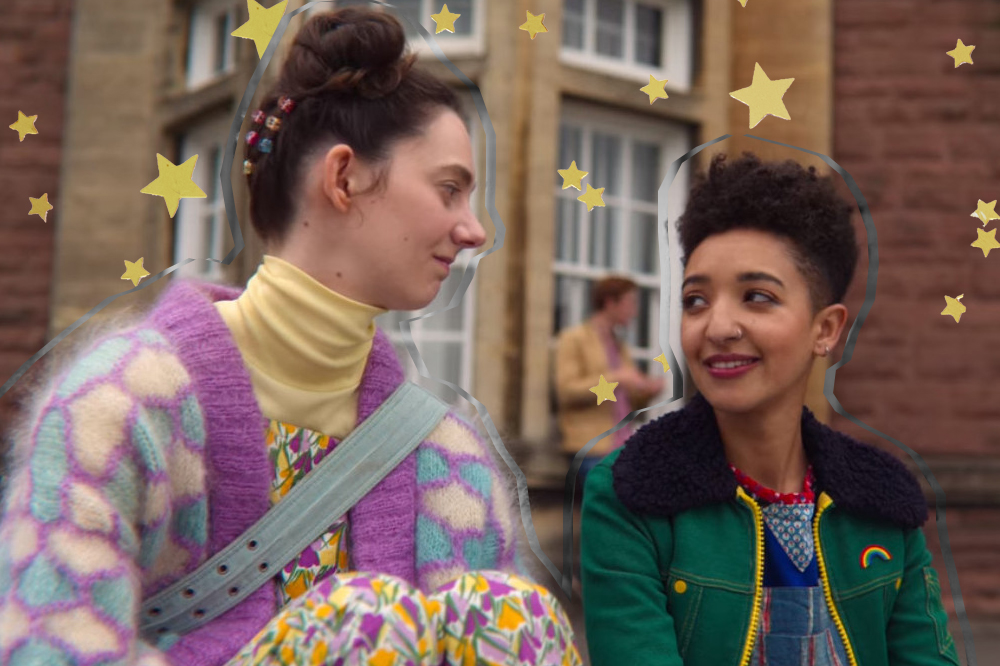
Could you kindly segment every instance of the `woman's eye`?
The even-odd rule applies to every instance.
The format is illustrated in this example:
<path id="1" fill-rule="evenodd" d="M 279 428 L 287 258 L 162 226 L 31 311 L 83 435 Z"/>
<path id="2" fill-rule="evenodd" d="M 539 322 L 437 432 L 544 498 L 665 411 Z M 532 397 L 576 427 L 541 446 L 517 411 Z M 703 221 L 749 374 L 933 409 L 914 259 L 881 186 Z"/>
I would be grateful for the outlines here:
<path id="1" fill-rule="evenodd" d="M 696 305 L 695 301 L 699 299 L 704 300 L 699 296 L 695 295 L 691 295 L 686 297 L 682 301 L 682 305 L 685 309 L 693 307 Z"/>
<path id="2" fill-rule="evenodd" d="M 763 292 L 757 291 L 753 291 L 748 293 L 748 299 L 752 300 L 756 297 L 760 297 L 765 300 L 756 300 L 753 302 L 774 302 L 774 299 L 769 295 Z"/>
<path id="3" fill-rule="evenodd" d="M 453 197 L 461 191 L 460 188 L 452 184 L 444 184 L 444 188 L 448 193 L 448 197 Z"/>

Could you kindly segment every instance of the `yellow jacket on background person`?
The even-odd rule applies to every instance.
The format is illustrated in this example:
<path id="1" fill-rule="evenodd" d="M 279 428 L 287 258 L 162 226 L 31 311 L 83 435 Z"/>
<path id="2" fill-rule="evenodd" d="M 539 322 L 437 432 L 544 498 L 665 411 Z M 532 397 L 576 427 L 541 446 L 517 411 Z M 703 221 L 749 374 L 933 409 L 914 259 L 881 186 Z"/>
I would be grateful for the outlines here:
<path id="1" fill-rule="evenodd" d="M 598 384 L 601 374 L 610 382 L 617 381 L 617 374 L 610 369 L 608 358 L 598 331 L 590 320 L 561 332 L 558 339 L 555 363 L 555 384 L 558 403 L 558 417 L 562 451 L 573 454 L 581 450 L 593 437 L 612 428 L 618 422 L 614 417 L 615 402 L 605 401 L 598 406 L 596 394 L 589 390 Z M 627 391 L 633 409 L 644 407 L 651 396 L 647 391 L 629 391 L 622 382 L 615 390 L 616 397 Z M 619 374 L 623 371 L 640 372 L 634 363 L 626 345 L 619 343 L 618 347 L 622 362 Z M 598 442 L 588 455 L 596 456 L 607 454 L 612 450 L 614 437 L 610 435 Z"/>

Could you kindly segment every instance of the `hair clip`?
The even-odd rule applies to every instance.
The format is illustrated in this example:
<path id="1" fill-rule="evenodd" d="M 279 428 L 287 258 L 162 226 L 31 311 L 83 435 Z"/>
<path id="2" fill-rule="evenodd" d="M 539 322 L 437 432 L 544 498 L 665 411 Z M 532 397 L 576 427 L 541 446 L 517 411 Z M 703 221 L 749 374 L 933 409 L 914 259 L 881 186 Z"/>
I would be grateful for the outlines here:
<path id="1" fill-rule="evenodd" d="M 274 131 L 280 129 L 281 124 L 281 120 L 275 116 L 272 115 L 267 118 L 266 125 L 267 129 Z"/>
<path id="2" fill-rule="evenodd" d="M 254 168 L 254 163 L 248 159 L 243 162 L 243 173 L 246 175 L 252 175 Z"/>
<path id="3" fill-rule="evenodd" d="M 270 153 L 272 149 L 273 145 L 272 139 L 265 138 L 260 140 L 258 148 L 261 153 Z"/>
<path id="4" fill-rule="evenodd" d="M 266 117 L 266 115 L 263 111 L 258 109 L 252 115 L 252 120 L 254 124 L 259 125 L 263 123 Z"/>
<path id="5" fill-rule="evenodd" d="M 254 146 L 258 141 L 260 137 L 259 132 L 252 130 L 246 133 L 246 143 L 251 146 Z"/>
<path id="6" fill-rule="evenodd" d="M 284 95 L 279 98 L 278 106 L 286 114 L 290 113 L 296 107 L 296 102 L 289 97 Z"/>

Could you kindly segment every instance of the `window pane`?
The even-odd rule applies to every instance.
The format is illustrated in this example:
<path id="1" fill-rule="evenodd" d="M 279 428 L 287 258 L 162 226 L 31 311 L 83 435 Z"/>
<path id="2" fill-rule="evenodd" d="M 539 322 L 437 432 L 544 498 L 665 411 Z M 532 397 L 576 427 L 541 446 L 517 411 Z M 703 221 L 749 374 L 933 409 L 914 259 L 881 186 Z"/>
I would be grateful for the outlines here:
<path id="1" fill-rule="evenodd" d="M 588 180 L 593 187 L 605 187 L 604 194 L 605 198 L 609 195 L 618 195 L 620 191 L 622 141 L 620 137 L 612 135 L 595 132 L 592 139 L 594 165 Z"/>
<path id="2" fill-rule="evenodd" d="M 421 8 L 422 0 L 390 0 L 395 9 L 390 9 L 386 8 L 386 11 L 394 12 L 399 18 L 404 27 L 407 36 L 411 38 L 419 36 L 419 32 L 412 28 L 406 19 L 417 24 L 422 24 Z M 360 0 L 349 0 L 349 4 L 368 4 Z M 449 3 L 449 10 L 453 13 L 463 13 L 459 10 L 454 8 Z M 463 14 L 463 17 L 457 21 L 455 27 L 457 32 L 459 27 L 459 23 L 466 18 Z M 434 13 L 441 10 L 435 10 Z"/>
<path id="3" fill-rule="evenodd" d="M 635 320 L 634 326 L 635 334 L 633 341 L 633 345 L 640 348 L 648 348 L 654 345 L 655 341 L 652 338 L 654 323 L 652 320 L 652 314 L 653 310 L 652 305 L 653 299 L 658 298 L 658 289 L 647 287 L 639 287 L 639 303 L 638 314 Z"/>
<path id="4" fill-rule="evenodd" d="M 624 0 L 597 0 L 597 52 L 602 55 L 619 58 L 623 58 L 624 28 Z"/>
<path id="5" fill-rule="evenodd" d="M 563 11 L 563 45 L 567 47 L 582 50 L 584 46 L 584 0 L 564 0 Z"/>
<path id="6" fill-rule="evenodd" d="M 219 199 L 219 192 L 221 188 L 221 184 L 220 177 L 222 165 L 222 153 L 221 149 L 218 145 L 214 145 L 205 157 L 205 166 L 210 170 L 209 177 L 209 184 L 206 202 L 207 205 L 215 202 Z"/>
<path id="7" fill-rule="evenodd" d="M 577 324 L 590 316 L 592 312 L 591 304 L 593 285 L 593 281 L 588 279 L 556 274 L 555 279 L 555 310 L 553 319 L 554 327 L 553 333 L 555 334 L 564 329 Z"/>
<path id="8" fill-rule="evenodd" d="M 579 160 L 582 154 L 582 130 L 578 127 L 562 124 L 560 128 L 559 155 L 559 164 L 558 169 L 567 169 L 573 161 L 578 161 L 577 167 L 582 169 Z M 562 188 L 562 178 L 557 172 L 555 175 L 557 187 Z"/>
<path id="9" fill-rule="evenodd" d="M 632 160 L 633 197 L 642 201 L 656 203 L 658 190 L 660 183 L 659 170 L 660 148 L 657 144 L 635 141 L 633 145 Z"/>
<path id="10" fill-rule="evenodd" d="M 208 257 L 215 257 L 215 248 L 214 248 L 216 217 L 213 212 L 202 217 L 202 224 L 203 242 L 202 249 L 203 255 L 195 258 L 200 259 Z M 211 262 L 204 262 L 202 270 L 207 271 L 211 268 Z"/>
<path id="11" fill-rule="evenodd" d="M 606 207 L 604 208 L 596 208 L 587 214 L 590 218 L 590 246 L 588 254 L 590 265 L 594 267 L 605 268 L 617 268 L 617 259 L 621 234 L 620 226 L 621 212 L 617 207 Z"/>
<path id="12" fill-rule="evenodd" d="M 639 4 L 636 8 L 636 33 L 635 58 L 638 63 L 646 64 L 658 67 L 662 66 L 662 27 L 663 13 L 661 9 Z"/>
<path id="13" fill-rule="evenodd" d="M 578 202 L 562 197 L 557 197 L 556 206 L 557 223 L 556 228 L 556 260 L 575 263 L 579 261 L 579 225 L 577 219 Z"/>
<path id="14" fill-rule="evenodd" d="M 229 25 L 230 13 L 226 13 L 219 15 L 215 18 L 215 38 L 214 73 L 222 73 L 227 67 L 227 50 L 228 40 L 231 38 Z"/>
<path id="15" fill-rule="evenodd" d="M 429 373 L 432 377 L 445 380 L 461 386 L 462 354 L 462 348 L 460 343 L 452 342 L 422 342 L 417 345 L 419 352 L 425 363 Z M 449 395 L 450 391 L 447 387 L 443 387 L 445 392 L 438 394 L 444 397 Z"/>
<path id="16" fill-rule="evenodd" d="M 632 212 L 631 235 L 629 251 L 630 261 L 629 269 L 636 272 L 648 274 L 657 274 L 658 246 L 656 216 L 650 213 Z"/>
<path id="17" fill-rule="evenodd" d="M 470 297 L 470 292 L 474 289 L 474 285 L 470 284 L 464 297 L 456 307 L 420 321 L 424 331 L 461 331 L 463 327 L 465 300 Z M 420 312 L 421 314 L 444 308 L 450 303 L 459 286 L 464 275 L 464 269 L 454 264 L 451 271 L 444 282 L 438 294 L 429 306 Z"/>

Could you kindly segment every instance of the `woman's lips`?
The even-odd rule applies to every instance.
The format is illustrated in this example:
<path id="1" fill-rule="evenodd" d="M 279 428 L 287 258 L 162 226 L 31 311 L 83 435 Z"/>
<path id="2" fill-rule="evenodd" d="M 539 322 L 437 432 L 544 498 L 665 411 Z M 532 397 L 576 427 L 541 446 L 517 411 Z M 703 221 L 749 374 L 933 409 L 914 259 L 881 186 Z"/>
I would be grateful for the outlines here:
<path id="1" fill-rule="evenodd" d="M 740 377 L 759 365 L 759 359 L 755 359 L 747 363 L 742 363 L 738 366 L 729 368 L 721 367 L 714 367 L 706 363 L 705 365 L 709 374 L 714 378 L 725 379 Z"/>

